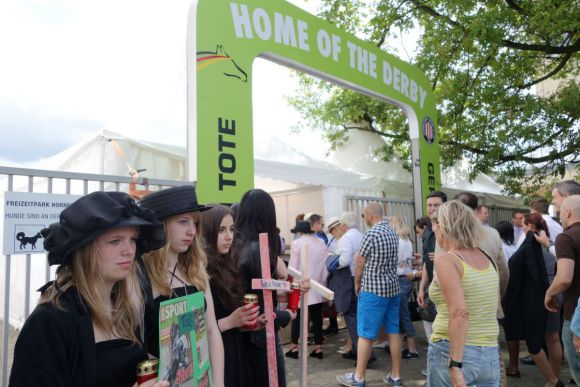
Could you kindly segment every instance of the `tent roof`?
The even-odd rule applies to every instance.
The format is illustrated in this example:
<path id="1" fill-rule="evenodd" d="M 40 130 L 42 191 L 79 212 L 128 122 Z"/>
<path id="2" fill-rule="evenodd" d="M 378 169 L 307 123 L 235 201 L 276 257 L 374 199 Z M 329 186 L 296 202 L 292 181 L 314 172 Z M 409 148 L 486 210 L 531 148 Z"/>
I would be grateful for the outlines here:
<path id="1" fill-rule="evenodd" d="M 316 159 L 305 154 L 278 139 L 272 139 L 269 143 L 256 146 L 255 153 L 255 184 L 272 192 L 309 186 L 326 186 L 378 193 L 384 191 L 387 196 L 405 198 L 412 197 L 412 185 L 410 173 L 402 168 L 398 163 L 369 159 L 368 147 L 377 145 L 368 142 L 370 138 L 359 137 L 348 143 L 342 154 L 333 154 L 325 161 Z M 49 158 L 38 163 L 38 167 L 64 171 L 118 175 L 127 175 L 130 167 L 147 170 L 143 175 L 153 178 L 186 180 L 186 147 L 150 142 L 132 138 L 107 130 L 103 131 Z M 501 195 L 501 187 L 486 175 L 477 176 L 473 182 L 469 182 L 466 168 L 454 168 L 442 174 L 445 191 L 451 192 L 467 190 L 485 194 L 487 204 L 494 204 L 510 207 L 522 207 L 521 201 Z M 122 151 L 122 155 L 114 146 L 112 140 L 116 140 Z"/>

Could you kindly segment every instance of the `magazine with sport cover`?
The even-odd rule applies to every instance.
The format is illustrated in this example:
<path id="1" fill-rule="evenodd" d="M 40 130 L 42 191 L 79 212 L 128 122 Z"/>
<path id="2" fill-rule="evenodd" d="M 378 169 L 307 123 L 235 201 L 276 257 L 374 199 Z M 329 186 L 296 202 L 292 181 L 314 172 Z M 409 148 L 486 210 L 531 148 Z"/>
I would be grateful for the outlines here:
<path id="1" fill-rule="evenodd" d="M 161 303 L 159 316 L 160 360 L 158 377 L 159 381 L 165 380 L 169 381 L 171 387 L 208 387 L 213 385 L 205 319 L 205 303 L 203 291 L 170 300 Z"/>

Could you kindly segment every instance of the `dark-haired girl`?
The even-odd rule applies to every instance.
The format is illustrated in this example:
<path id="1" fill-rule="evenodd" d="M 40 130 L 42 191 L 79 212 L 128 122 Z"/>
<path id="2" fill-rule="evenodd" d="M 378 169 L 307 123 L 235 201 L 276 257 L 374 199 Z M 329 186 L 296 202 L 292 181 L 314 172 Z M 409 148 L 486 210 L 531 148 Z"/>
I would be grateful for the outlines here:
<path id="1" fill-rule="evenodd" d="M 247 346 L 241 328 L 257 319 L 259 312 L 259 307 L 250 305 L 242 305 L 243 293 L 240 277 L 236 262 L 231 253 L 235 230 L 232 212 L 226 207 L 219 205 L 213 205 L 211 210 L 204 212 L 202 218 L 202 227 L 208 261 L 207 270 L 209 275 L 215 312 L 224 345 L 225 364 L 224 377 L 224 383 L 226 387 L 248 387 L 253 386 L 247 352 Z"/>
<path id="2" fill-rule="evenodd" d="M 501 221 L 495 224 L 495 229 L 497 230 L 502 241 L 504 256 L 507 262 L 509 259 L 518 248 L 514 240 L 514 228 L 512 222 Z"/>
<path id="3" fill-rule="evenodd" d="M 274 203 L 272 197 L 262 189 L 256 189 L 246 192 L 242 197 L 236 219 L 237 238 L 240 238 L 240 248 L 238 256 L 238 266 L 241 272 L 243 292 L 257 293 L 260 307 L 264 311 L 263 291 L 251 290 L 251 282 L 253 278 L 262 278 L 259 238 L 260 233 L 268 233 L 270 266 L 272 277 L 283 279 L 287 277 L 286 268 L 278 257 L 279 251 L 278 235 L 276 229 L 276 216 Z M 248 358 L 254 382 L 257 387 L 269 386 L 265 329 L 244 334 L 248 345 Z M 280 387 L 286 386 L 284 357 L 278 331 L 280 327 L 286 326 L 296 315 L 290 311 L 275 310 L 276 316 L 275 322 L 278 381 Z M 274 308 L 278 302 L 274 296 Z M 272 318 L 270 315 L 265 318 Z"/>

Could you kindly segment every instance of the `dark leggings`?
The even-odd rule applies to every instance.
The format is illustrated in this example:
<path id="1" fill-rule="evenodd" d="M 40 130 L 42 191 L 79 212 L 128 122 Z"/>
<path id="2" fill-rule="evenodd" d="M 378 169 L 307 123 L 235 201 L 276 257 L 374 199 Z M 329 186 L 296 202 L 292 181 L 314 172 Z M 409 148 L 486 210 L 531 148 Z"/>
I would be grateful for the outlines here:
<path id="1" fill-rule="evenodd" d="M 323 326 L 322 309 L 323 303 L 319 303 L 308 306 L 308 311 L 309 317 L 312 322 L 313 326 L 314 338 L 314 344 L 318 345 L 322 344 L 322 324 Z M 298 344 L 300 333 L 300 308 L 297 312 L 297 317 L 292 321 L 291 330 L 291 340 L 293 344 Z"/>

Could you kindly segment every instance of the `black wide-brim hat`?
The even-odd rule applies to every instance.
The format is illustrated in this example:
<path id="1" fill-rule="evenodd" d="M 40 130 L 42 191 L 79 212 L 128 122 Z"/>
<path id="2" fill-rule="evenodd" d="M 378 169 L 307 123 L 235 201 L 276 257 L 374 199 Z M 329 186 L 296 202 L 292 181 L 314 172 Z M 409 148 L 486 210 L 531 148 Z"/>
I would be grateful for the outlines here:
<path id="1" fill-rule="evenodd" d="M 211 207 L 198 204 L 195 188 L 193 185 L 183 185 L 185 186 L 174 187 L 154 192 L 144 197 L 139 204 L 141 207 L 151 209 L 155 214 L 158 220 L 162 220 L 170 216 L 191 212 L 211 210 Z"/>
<path id="2" fill-rule="evenodd" d="M 143 253 L 161 248 L 165 243 L 165 233 L 163 225 L 157 221 L 153 212 L 145 208 L 141 208 L 124 192 L 109 192 L 97 191 L 80 198 L 60 213 L 60 222 L 51 224 L 48 228 L 41 230 L 41 234 L 44 238 L 44 247 L 48 252 L 48 261 L 49 265 L 67 264 L 71 261 L 74 251 L 103 234 L 109 230 L 124 227 L 140 227 L 139 237 L 136 242 L 138 253 Z"/>
<path id="3" fill-rule="evenodd" d="M 297 221 L 295 227 L 291 229 L 291 233 L 313 233 L 315 232 L 311 229 L 311 225 L 309 221 Z"/>

